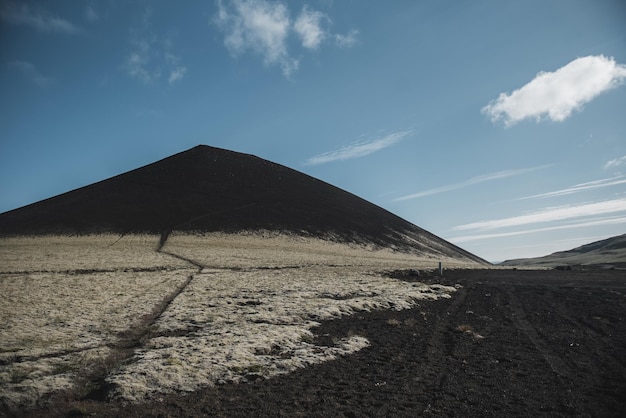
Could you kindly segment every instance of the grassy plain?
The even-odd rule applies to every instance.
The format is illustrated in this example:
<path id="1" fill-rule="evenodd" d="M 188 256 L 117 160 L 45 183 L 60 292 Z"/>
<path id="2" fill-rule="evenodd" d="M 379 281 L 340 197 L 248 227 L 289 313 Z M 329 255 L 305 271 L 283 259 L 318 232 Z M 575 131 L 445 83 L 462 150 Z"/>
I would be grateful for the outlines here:
<path id="1" fill-rule="evenodd" d="M 159 237 L 150 235 L 1 238 L 0 246 L 0 409 L 19 410 L 40 405 L 55 392 L 67 390 L 79 398 L 98 388 L 105 381 L 111 389 L 106 396 L 133 401 L 156 399 L 162 394 L 175 391 L 192 391 L 204 386 L 264 378 L 359 350 L 369 344 L 364 337 L 352 333 L 336 341 L 335 347 L 314 346 L 311 331 L 323 319 L 336 318 L 359 311 L 411 308 L 428 299 L 448 297 L 453 287 L 399 281 L 385 276 L 382 271 L 401 268 L 433 269 L 441 261 L 448 267 L 462 267 L 452 260 L 436 260 L 399 253 L 268 232 L 237 234 L 171 235 L 161 252 L 157 252 Z"/>

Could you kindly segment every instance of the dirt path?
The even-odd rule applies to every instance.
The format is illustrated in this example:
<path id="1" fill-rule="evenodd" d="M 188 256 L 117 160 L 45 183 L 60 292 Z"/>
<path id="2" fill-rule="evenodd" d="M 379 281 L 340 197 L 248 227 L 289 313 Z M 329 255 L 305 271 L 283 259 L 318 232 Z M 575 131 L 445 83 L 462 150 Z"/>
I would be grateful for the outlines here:
<path id="1" fill-rule="evenodd" d="M 140 405 L 84 403 L 72 411 L 99 416 L 329 416 L 362 417 L 466 416 L 622 416 L 626 410 L 626 278 L 623 272 L 495 271 L 451 271 L 442 278 L 418 277 L 419 280 L 463 285 L 451 300 L 428 301 L 413 310 L 364 313 L 324 323 L 317 329 L 317 343 L 328 345 L 347 335 L 363 335 L 372 345 L 355 354 L 312 366 L 295 373 L 246 384 L 220 386 L 182 396 L 170 396 Z"/>
<path id="2" fill-rule="evenodd" d="M 116 342 L 108 345 L 112 352 L 103 362 L 106 367 L 97 367 L 89 374 L 79 377 L 81 385 L 91 385 L 94 389 L 85 396 L 85 400 L 92 400 L 104 403 L 108 398 L 113 386 L 106 382 L 106 378 L 110 370 L 118 367 L 132 358 L 136 350 L 142 347 L 146 340 L 151 338 L 152 330 L 157 321 L 174 301 L 190 284 L 195 279 L 192 273 L 187 279 L 166 296 L 147 313 L 137 321 L 125 332 L 121 334 Z M 190 259 L 162 250 L 164 239 L 156 251 L 186 262 L 197 267 L 199 272 L 204 266 Z"/>
<path id="3" fill-rule="evenodd" d="M 77 404 L 95 401 L 101 404 L 106 402 L 113 386 L 106 382 L 106 378 L 110 371 L 129 361 L 138 349 L 144 345 L 145 341 L 151 338 L 155 322 L 162 316 L 171 304 L 189 285 L 195 279 L 192 273 L 183 282 L 167 295 L 148 312 L 137 320 L 125 331 L 119 334 L 116 340 L 106 345 L 112 351 L 108 356 L 97 363 L 84 368 L 76 374 L 77 386 L 92 388 L 82 396 L 81 400 L 69 400 L 69 404 Z M 194 266 L 200 271 L 204 266 L 195 261 L 170 252 L 162 251 L 162 243 L 156 251 L 181 260 Z M 62 392 L 52 395 L 51 404 L 65 404 L 73 395 Z M 59 353 L 51 353 L 39 358 L 54 357 L 87 350 L 95 347 L 87 347 L 80 350 L 69 350 Z M 60 415 L 65 415 L 67 411 L 62 411 L 67 407 L 61 407 Z M 30 359 L 25 356 L 21 361 Z M 33 413 L 38 416 L 41 411 Z"/>

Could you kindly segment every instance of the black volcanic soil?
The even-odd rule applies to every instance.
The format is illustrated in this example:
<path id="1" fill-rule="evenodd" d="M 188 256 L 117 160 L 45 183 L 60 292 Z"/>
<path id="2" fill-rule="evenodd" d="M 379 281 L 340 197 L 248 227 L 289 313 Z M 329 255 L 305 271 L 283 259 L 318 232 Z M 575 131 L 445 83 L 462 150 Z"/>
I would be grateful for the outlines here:
<path id="1" fill-rule="evenodd" d="M 332 344 L 332 340 L 352 333 L 366 336 L 372 345 L 355 354 L 279 377 L 237 385 L 225 385 L 182 396 L 167 396 L 161 400 L 139 405 L 128 405 L 87 402 L 59 402 L 36 416 L 73 415 L 149 417 L 182 416 L 267 417 L 325 416 L 338 417 L 489 416 L 626 416 L 626 274 L 622 271 L 553 271 L 476 270 L 445 272 L 444 277 L 418 277 L 422 281 L 462 285 L 452 299 L 425 303 L 413 310 L 364 313 L 322 324 L 317 331 L 318 343 Z M 413 279 L 398 271 L 395 276 L 404 280 Z"/>

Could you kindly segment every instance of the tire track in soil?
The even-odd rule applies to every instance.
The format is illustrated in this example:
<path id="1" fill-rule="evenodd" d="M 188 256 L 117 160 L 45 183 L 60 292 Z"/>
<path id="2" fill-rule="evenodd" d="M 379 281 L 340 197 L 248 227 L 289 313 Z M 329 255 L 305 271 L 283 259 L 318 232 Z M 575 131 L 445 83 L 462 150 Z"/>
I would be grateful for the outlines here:
<path id="1" fill-rule="evenodd" d="M 430 380 L 432 377 L 432 383 L 429 385 L 434 393 L 438 393 L 442 387 L 448 374 L 445 367 L 441 367 L 445 364 L 445 357 L 449 355 L 454 348 L 445 343 L 446 336 L 449 332 L 451 318 L 457 314 L 463 304 L 464 306 L 468 293 L 468 288 L 464 286 L 458 289 L 451 304 L 450 304 L 443 317 L 439 318 L 430 337 L 427 345 L 426 358 L 425 360 L 427 372 L 425 377 Z"/>
<path id="2" fill-rule="evenodd" d="M 506 286 L 505 288 L 511 310 L 511 316 L 517 328 L 521 330 L 529 339 L 533 345 L 546 361 L 554 373 L 560 377 L 565 377 L 569 379 L 573 378 L 574 374 L 573 370 L 552 350 L 546 341 L 542 338 L 537 330 L 526 318 L 528 314 L 520 301 L 514 294 L 513 290 L 510 286 Z"/>
<path id="3" fill-rule="evenodd" d="M 624 356 L 624 343 L 620 344 L 612 334 L 624 334 L 615 329 L 598 327 L 601 319 L 597 314 L 602 316 L 610 312 L 624 312 L 624 306 L 617 302 L 622 293 L 605 294 L 608 290 L 599 286 L 581 287 L 573 284 L 556 288 L 550 287 L 545 290 L 541 297 L 534 299 L 525 311 L 532 309 L 540 316 L 549 316 L 551 321 L 543 322 L 545 326 L 535 328 L 539 335 L 570 370 L 571 376 L 558 376 L 564 385 L 568 385 L 574 393 L 570 393 L 570 403 L 582 405 L 589 404 L 600 393 L 605 397 L 603 407 L 607 410 L 613 409 L 626 394 L 623 383 L 626 372 Z M 600 306 L 596 302 L 588 303 L 599 299 L 603 300 Z M 547 304 L 544 297 L 554 302 Z M 595 356 L 600 352 L 603 356 Z"/>
<path id="4" fill-rule="evenodd" d="M 588 345 L 593 346 L 592 350 L 597 349 L 599 345 L 605 344 L 606 337 L 610 336 L 610 332 L 602 328 L 601 323 L 601 318 L 593 320 L 593 316 L 582 314 L 582 312 L 590 312 L 593 308 L 579 305 L 578 315 L 572 317 L 566 304 L 568 293 L 572 292 L 589 293 L 590 290 L 598 291 L 598 289 L 588 289 L 568 286 L 567 288 L 564 287 L 560 290 L 567 290 L 565 299 L 561 298 L 553 297 L 557 302 L 550 306 L 551 311 L 556 313 L 563 322 L 568 324 L 578 333 L 582 334 L 582 337 L 576 335 L 573 339 L 580 339 L 588 342 Z M 619 356 L 614 353 L 607 353 L 607 355 L 616 366 L 623 367 L 626 365 L 626 360 L 623 356 Z M 575 367 L 580 366 L 574 361 L 569 361 Z M 605 303 L 612 303 L 609 297 Z M 619 291 L 615 293 L 622 295 Z"/>

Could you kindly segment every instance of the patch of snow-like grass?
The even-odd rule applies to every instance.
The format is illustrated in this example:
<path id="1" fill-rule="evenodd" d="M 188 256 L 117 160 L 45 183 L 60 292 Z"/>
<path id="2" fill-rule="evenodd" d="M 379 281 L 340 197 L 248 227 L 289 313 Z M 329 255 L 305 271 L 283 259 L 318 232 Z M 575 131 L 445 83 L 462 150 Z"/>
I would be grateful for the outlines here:
<path id="1" fill-rule="evenodd" d="M 126 330 L 143 315 L 147 314 L 167 295 L 183 282 L 195 270 L 187 269 L 174 271 L 154 272 L 110 272 L 73 275 L 58 273 L 36 273 L 20 275 L 5 275 L 0 278 L 0 359 L 10 356 L 36 356 L 100 346 L 109 343 L 121 332 Z"/>
<path id="2" fill-rule="evenodd" d="M 333 319 L 359 311 L 368 311 L 374 309 L 409 309 L 422 300 L 448 297 L 453 288 L 437 285 L 430 286 L 419 283 L 408 283 L 384 277 L 369 270 L 352 266 L 345 267 L 311 266 L 297 269 L 265 269 L 246 271 L 234 271 L 226 269 L 207 269 L 197 275 L 157 321 L 153 338 L 141 349 L 137 351 L 133 362 L 110 376 L 107 381 L 116 385 L 115 395 L 130 401 L 136 401 L 173 391 L 191 391 L 218 383 L 234 382 L 284 373 L 359 350 L 369 344 L 365 338 L 357 335 L 347 336 L 334 347 L 314 346 L 311 330 L 322 320 Z"/>
<path id="3" fill-rule="evenodd" d="M 57 356 L 36 358 L 9 363 L 0 367 L 0 410 L 14 411 L 36 407 L 39 400 L 55 392 L 62 390 L 70 390 L 79 391 L 85 389 L 75 387 L 76 376 L 96 367 L 100 367 L 112 350 L 107 347 L 98 347 Z"/>
<path id="4" fill-rule="evenodd" d="M 34 406 L 41 396 L 72 386 L 75 374 L 104 363 L 111 351 L 107 346 L 116 344 L 120 335 L 137 324 L 188 278 L 196 269 L 186 268 L 173 271 L 166 270 L 150 272 L 125 271 L 82 274 L 71 274 L 52 272 L 44 272 L 13 274 L 0 274 L 0 410 L 4 407 L 11 409 Z"/>

